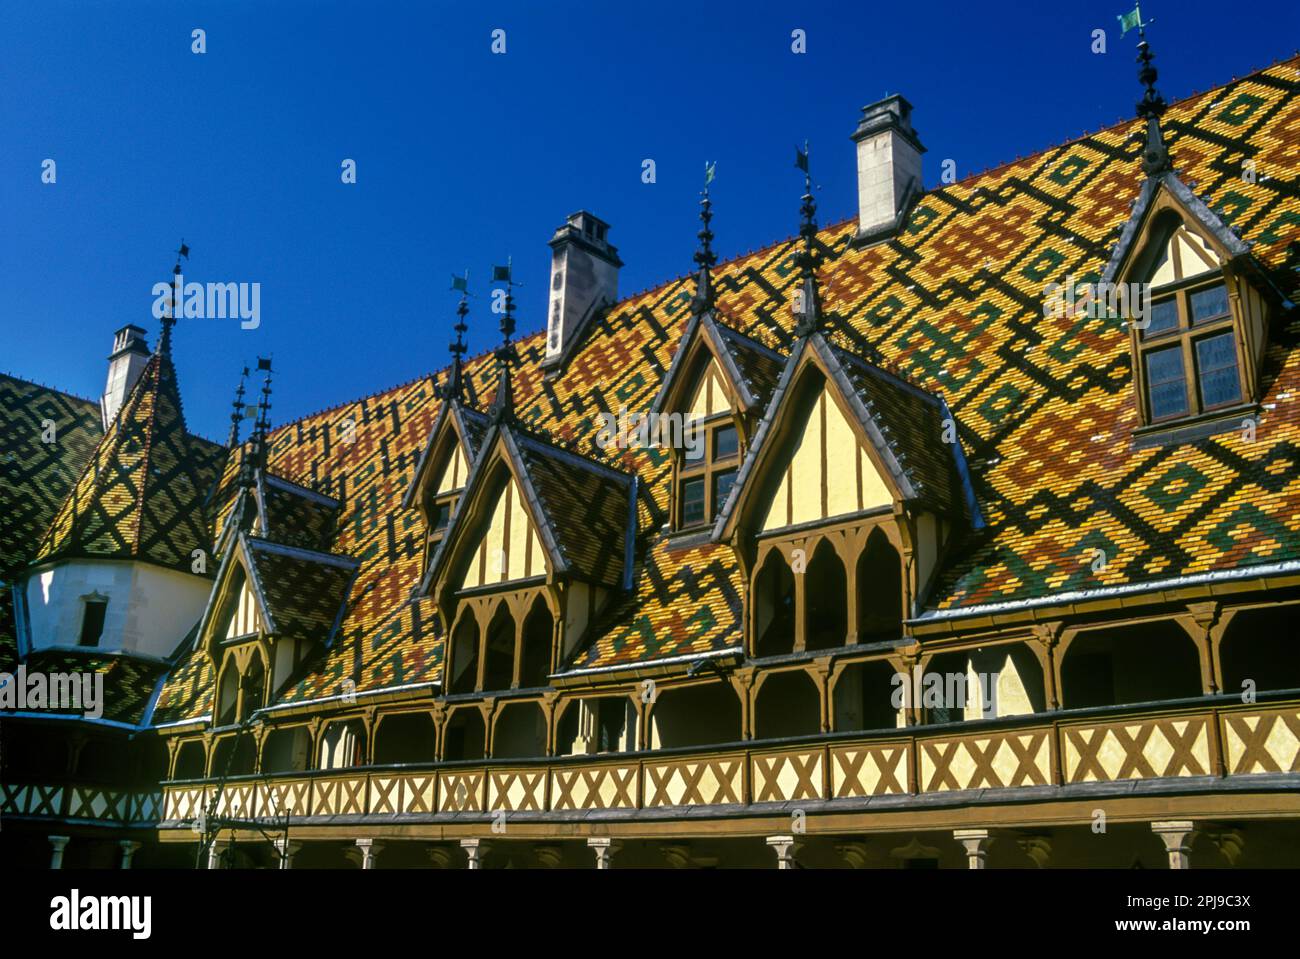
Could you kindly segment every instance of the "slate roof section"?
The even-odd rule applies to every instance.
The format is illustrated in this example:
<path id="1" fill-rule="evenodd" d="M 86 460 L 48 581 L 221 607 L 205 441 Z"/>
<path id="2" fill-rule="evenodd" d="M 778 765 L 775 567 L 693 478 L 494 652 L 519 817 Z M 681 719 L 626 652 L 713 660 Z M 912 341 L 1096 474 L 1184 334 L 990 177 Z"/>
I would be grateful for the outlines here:
<path id="1" fill-rule="evenodd" d="M 174 368 L 169 353 L 154 353 L 118 415 L 111 424 L 49 526 L 34 561 L 89 557 L 143 560 L 174 569 L 190 572 L 193 550 L 211 548 L 211 529 L 207 503 L 227 453 L 224 448 L 187 433 Z"/>

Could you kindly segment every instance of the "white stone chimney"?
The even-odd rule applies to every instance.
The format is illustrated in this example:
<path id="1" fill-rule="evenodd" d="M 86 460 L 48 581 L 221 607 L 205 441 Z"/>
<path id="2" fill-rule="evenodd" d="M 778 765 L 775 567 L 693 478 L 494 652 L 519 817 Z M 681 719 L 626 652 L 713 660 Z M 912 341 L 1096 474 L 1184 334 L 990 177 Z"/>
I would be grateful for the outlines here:
<path id="1" fill-rule="evenodd" d="M 586 211 L 580 211 L 569 216 L 548 243 L 553 250 L 547 320 L 547 341 L 543 367 L 558 367 L 566 360 L 572 348 L 580 339 L 586 326 L 601 307 L 618 301 L 618 269 L 623 265 L 615 248 L 607 242 L 609 225 Z"/>
<path id="2" fill-rule="evenodd" d="M 109 364 L 106 386 L 101 402 L 101 413 L 104 430 L 108 429 L 139 377 L 150 356 L 144 329 L 134 325 L 127 325 L 117 331 L 114 338 L 113 351 L 108 358 Z"/>
<path id="3" fill-rule="evenodd" d="M 863 108 L 863 117 L 851 138 L 856 142 L 859 212 L 858 243 L 870 243 L 888 238 L 899 229 L 911 203 L 922 192 L 921 155 L 925 150 L 912 127 L 910 117 L 912 106 L 905 98 L 896 94 Z"/>

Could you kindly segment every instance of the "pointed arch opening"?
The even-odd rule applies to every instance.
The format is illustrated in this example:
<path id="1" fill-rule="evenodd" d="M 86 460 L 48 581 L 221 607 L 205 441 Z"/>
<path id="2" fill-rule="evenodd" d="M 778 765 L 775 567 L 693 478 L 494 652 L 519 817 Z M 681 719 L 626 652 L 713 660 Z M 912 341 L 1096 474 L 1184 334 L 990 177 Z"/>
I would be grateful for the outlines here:
<path id="1" fill-rule="evenodd" d="M 794 575 L 780 550 L 771 549 L 755 580 L 754 595 L 754 630 L 755 640 L 754 655 L 758 658 L 790 654 L 794 650 L 796 627 L 796 600 Z"/>
<path id="2" fill-rule="evenodd" d="M 848 630 L 847 575 L 841 558 L 829 541 L 823 539 L 816 548 L 805 573 L 806 629 L 806 648 L 810 650 L 823 650 L 843 646 L 846 642 Z"/>
<path id="3" fill-rule="evenodd" d="M 476 689 L 478 680 L 479 636 L 479 627 L 473 611 L 467 608 L 456 625 L 451 642 L 451 654 L 448 670 L 450 678 L 449 691 L 454 694 L 472 692 Z"/>
<path id="4" fill-rule="evenodd" d="M 516 630 L 514 618 L 506 602 L 501 602 L 497 606 L 490 621 L 486 635 L 483 690 L 494 691 L 509 689 L 514 685 Z"/>
<path id="5" fill-rule="evenodd" d="M 547 751 L 547 725 L 545 713 L 538 702 L 515 702 L 504 706 L 496 720 L 492 740 L 492 756 L 497 759 L 515 759 L 544 757 Z"/>
<path id="6" fill-rule="evenodd" d="M 381 718 L 375 732 L 374 762 L 379 765 L 418 763 L 428 763 L 436 760 L 436 728 L 431 715 L 425 712 L 410 712 L 386 715 Z"/>
<path id="7" fill-rule="evenodd" d="M 551 671 L 552 651 L 554 632 L 554 619 L 544 597 L 537 596 L 525 621 L 522 636 L 521 669 L 520 686 L 526 688 L 547 686 Z"/>
<path id="8" fill-rule="evenodd" d="M 882 529 L 876 528 L 870 533 L 865 547 L 858 560 L 856 580 L 857 584 L 859 617 L 858 630 L 860 642 L 873 642 L 899 638 L 903 632 L 903 564 L 898 552 Z"/>

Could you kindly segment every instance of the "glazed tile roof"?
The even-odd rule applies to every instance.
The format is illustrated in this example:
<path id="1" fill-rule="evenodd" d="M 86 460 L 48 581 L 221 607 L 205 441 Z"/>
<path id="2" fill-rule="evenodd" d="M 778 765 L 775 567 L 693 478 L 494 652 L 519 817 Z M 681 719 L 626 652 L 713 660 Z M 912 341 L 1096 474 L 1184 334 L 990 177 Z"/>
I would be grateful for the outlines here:
<path id="1" fill-rule="evenodd" d="M 262 507 L 263 525 L 260 534 L 261 538 L 286 545 L 311 550 L 325 549 L 331 541 L 340 504 L 335 500 L 289 482 L 271 474 L 259 473 L 257 487 Z"/>
<path id="2" fill-rule="evenodd" d="M 577 454 L 553 446 L 521 432 L 513 432 L 523 466 L 565 565 L 581 579 L 617 588 L 623 584 L 631 524 L 631 477 L 608 468 Z"/>
<path id="3" fill-rule="evenodd" d="M 328 646 L 358 564 L 347 558 L 283 545 L 260 538 L 245 536 L 242 540 L 252 573 L 270 618 L 269 631 L 279 638 L 310 640 Z"/>
<path id="4" fill-rule="evenodd" d="M 48 649 L 31 651 L 25 662 L 28 673 L 95 673 L 104 675 L 102 691 L 104 698 L 101 719 L 138 725 L 143 722 L 159 681 L 167 669 L 165 662 L 126 655 L 103 654 L 93 650 Z"/>
<path id="5" fill-rule="evenodd" d="M 945 423 L 948 413 L 942 401 L 847 351 L 831 346 L 832 351 L 852 388 L 873 421 L 920 501 L 939 512 L 963 516 L 966 502 L 958 464 L 961 453 L 959 443 L 944 442 Z"/>
<path id="6" fill-rule="evenodd" d="M 0 646 L 0 670 L 12 671 L 19 659 L 9 584 L 35 555 L 42 535 L 76 481 L 102 435 L 100 412 L 95 402 L 0 373 L 0 518 Z M 43 442 L 43 435 L 52 436 L 54 442 Z M 52 424 L 52 435 L 46 428 Z"/>
<path id="7" fill-rule="evenodd" d="M 958 423 L 987 529 L 944 568 L 930 604 L 942 610 L 1050 595 L 1080 585 L 1122 585 L 1300 557 L 1300 326 L 1294 311 L 1274 330 L 1264 366 L 1264 410 L 1254 443 L 1232 432 L 1184 445 L 1136 449 L 1128 334 L 1115 319 L 1042 315 L 1046 283 L 1099 278 L 1142 185 L 1140 121 L 1131 120 L 922 195 L 896 239 L 863 249 L 853 247 L 854 220 L 820 230 L 822 308 L 833 343 L 944 399 Z M 303 679 L 290 694 L 296 701 L 340 694 L 347 679 L 360 691 L 432 678 L 443 653 L 422 606 L 408 598 L 420 575 L 422 523 L 400 504 L 440 406 L 433 374 L 282 427 L 271 436 L 270 463 L 276 473 L 338 497 L 343 503 L 332 551 L 358 557 L 361 565 L 336 642 L 318 672 Z M 1291 185 L 1300 162 L 1299 58 L 1173 104 L 1162 121 L 1177 170 L 1295 296 L 1295 274 L 1282 271 L 1286 247 L 1300 232 L 1300 198 Z M 597 667 L 733 648 L 739 641 L 740 576 L 727 546 L 672 547 L 655 534 L 667 515 L 671 463 L 665 451 L 636 449 L 601 453 L 608 465 L 640 476 L 642 553 L 636 561 L 636 598 L 611 610 L 572 666 Z M 649 410 L 687 321 L 694 280 L 686 276 L 623 300 L 597 317 L 560 377 L 543 379 L 543 334 L 523 339 L 514 389 L 519 419 L 559 443 L 590 443 L 603 410 Z M 793 342 L 790 294 L 798 279 L 793 238 L 721 265 L 716 272 L 718 314 L 741 333 L 786 354 Z M 186 666 L 162 698 L 202 711 L 195 670 Z M 490 356 L 466 364 L 469 396 L 491 396 L 496 377 Z M 358 426 L 355 444 L 330 445 L 344 419 Z M 1089 566 L 1094 547 L 1109 547 L 1107 568 L 1094 575 Z M 1260 174 L 1253 183 L 1239 177 L 1243 159 L 1253 159 Z"/>
<path id="8" fill-rule="evenodd" d="M 150 358 L 132 391 L 44 534 L 35 561 L 81 557 L 138 559 L 189 572 L 193 550 L 211 547 L 211 528 L 207 501 L 226 455 L 226 449 L 187 433 L 174 368 L 168 352 L 159 350 Z"/>
<path id="9" fill-rule="evenodd" d="M 42 535 L 77 480 L 103 432 L 97 403 L 0 373 L 0 510 L 5 520 L 0 526 L 0 578 L 7 578 L 31 561 Z M 53 424 L 53 442 L 42 441 L 48 420 Z"/>

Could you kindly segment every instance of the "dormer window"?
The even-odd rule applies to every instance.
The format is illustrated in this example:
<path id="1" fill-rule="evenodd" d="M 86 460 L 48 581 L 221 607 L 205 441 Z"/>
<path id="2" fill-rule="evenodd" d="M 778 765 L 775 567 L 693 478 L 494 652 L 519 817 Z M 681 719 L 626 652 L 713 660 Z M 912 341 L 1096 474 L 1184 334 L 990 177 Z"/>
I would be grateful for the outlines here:
<path id="1" fill-rule="evenodd" d="M 734 483 L 740 460 L 740 442 L 738 428 L 730 415 L 688 425 L 685 431 L 684 448 L 681 452 L 678 474 L 678 529 L 685 529 L 710 523 L 715 519 Z"/>
<path id="2" fill-rule="evenodd" d="M 1144 374 L 1148 421 L 1153 423 L 1204 413 L 1238 404 L 1243 400 L 1236 335 L 1226 285 L 1217 276 L 1215 281 L 1177 290 L 1169 295 L 1153 299 L 1148 327 L 1140 332 L 1141 365 Z"/>
<path id="3" fill-rule="evenodd" d="M 1265 271 L 1250 255 L 1248 246 L 1171 173 L 1148 182 L 1102 278 L 1104 288 L 1129 293 L 1130 303 L 1149 302 L 1145 317 L 1136 308 L 1123 312 L 1130 328 L 1136 405 L 1140 422 L 1134 440 L 1140 445 L 1187 441 L 1237 427 L 1252 414 L 1260 393 L 1260 369 L 1268 339 L 1269 313 L 1277 294 Z"/>

